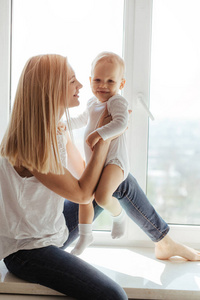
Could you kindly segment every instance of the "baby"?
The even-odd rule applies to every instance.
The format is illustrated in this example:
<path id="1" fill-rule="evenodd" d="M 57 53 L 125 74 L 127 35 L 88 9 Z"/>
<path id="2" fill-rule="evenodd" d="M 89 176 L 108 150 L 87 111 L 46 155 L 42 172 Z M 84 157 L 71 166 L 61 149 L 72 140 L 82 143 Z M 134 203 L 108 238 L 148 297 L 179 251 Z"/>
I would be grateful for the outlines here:
<path id="1" fill-rule="evenodd" d="M 101 52 L 94 60 L 92 64 L 90 83 L 94 97 L 89 100 L 87 104 L 87 110 L 82 114 L 76 118 L 72 118 L 72 129 L 77 129 L 86 126 L 84 137 L 84 147 L 87 164 L 91 156 L 92 150 L 95 144 L 101 139 L 105 140 L 111 137 L 122 134 L 112 141 L 109 150 L 103 171 L 94 195 L 97 204 L 111 213 L 113 222 L 111 235 L 113 239 L 121 238 L 125 232 L 126 216 L 118 200 L 112 196 L 114 192 L 120 184 L 127 176 L 129 172 L 129 168 L 128 155 L 126 143 L 126 135 L 125 131 L 128 125 L 128 120 L 129 116 L 127 100 L 117 93 L 125 86 L 124 72 L 125 66 L 122 58 L 116 54 L 111 52 Z M 88 246 L 93 242 L 92 223 L 94 216 L 92 198 L 90 204 L 84 205 L 79 205 L 79 239 L 71 253 L 75 255 L 80 255 L 84 250 Z M 110 123 L 100 128 L 97 128 L 99 119 L 107 109 L 112 118 Z"/>

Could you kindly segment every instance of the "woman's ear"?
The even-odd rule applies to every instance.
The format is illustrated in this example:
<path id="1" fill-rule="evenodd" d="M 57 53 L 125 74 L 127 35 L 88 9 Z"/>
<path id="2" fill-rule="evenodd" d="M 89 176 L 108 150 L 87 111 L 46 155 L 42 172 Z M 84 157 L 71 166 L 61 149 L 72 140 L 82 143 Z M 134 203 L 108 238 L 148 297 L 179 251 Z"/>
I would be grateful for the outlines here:
<path id="1" fill-rule="evenodd" d="M 120 90 L 124 88 L 126 80 L 123 78 L 121 81 L 120 87 L 119 88 Z"/>

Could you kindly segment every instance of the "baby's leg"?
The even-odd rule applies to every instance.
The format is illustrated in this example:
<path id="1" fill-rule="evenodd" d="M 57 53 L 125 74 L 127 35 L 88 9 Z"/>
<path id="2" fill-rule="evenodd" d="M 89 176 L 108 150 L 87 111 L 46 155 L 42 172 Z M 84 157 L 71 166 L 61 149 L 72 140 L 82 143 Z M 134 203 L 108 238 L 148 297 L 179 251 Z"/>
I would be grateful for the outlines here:
<path id="1" fill-rule="evenodd" d="M 80 255 L 93 241 L 94 240 L 92 232 L 92 223 L 94 216 L 94 211 L 92 201 L 89 204 L 85 205 L 79 205 L 79 226 L 78 224 L 79 230 L 79 237 L 78 241 L 75 246 L 71 252 L 72 254 L 76 255 Z"/>
<path id="2" fill-rule="evenodd" d="M 98 204 L 98 205 L 102 207 L 110 212 L 113 218 L 113 223 L 111 235 L 113 239 L 119 238 L 124 235 L 125 231 L 126 220 L 126 216 L 124 211 L 119 203 L 119 201 L 114 197 L 112 197 L 112 195 L 116 189 L 123 180 L 123 172 L 121 168 L 116 165 L 112 164 L 106 166 L 103 170 L 97 189 L 95 193 L 95 200 Z"/>

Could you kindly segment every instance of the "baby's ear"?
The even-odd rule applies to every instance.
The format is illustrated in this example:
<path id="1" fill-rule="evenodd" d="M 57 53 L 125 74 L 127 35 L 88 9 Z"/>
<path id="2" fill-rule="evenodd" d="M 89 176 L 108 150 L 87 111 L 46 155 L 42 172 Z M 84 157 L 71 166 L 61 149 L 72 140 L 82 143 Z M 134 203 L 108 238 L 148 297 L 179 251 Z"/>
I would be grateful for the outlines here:
<path id="1" fill-rule="evenodd" d="M 123 78 L 121 81 L 120 87 L 119 88 L 120 90 L 124 88 L 126 80 Z"/>
<path id="2" fill-rule="evenodd" d="M 91 85 L 91 79 L 92 81 L 91 75 L 89 78 L 89 79 Z"/>

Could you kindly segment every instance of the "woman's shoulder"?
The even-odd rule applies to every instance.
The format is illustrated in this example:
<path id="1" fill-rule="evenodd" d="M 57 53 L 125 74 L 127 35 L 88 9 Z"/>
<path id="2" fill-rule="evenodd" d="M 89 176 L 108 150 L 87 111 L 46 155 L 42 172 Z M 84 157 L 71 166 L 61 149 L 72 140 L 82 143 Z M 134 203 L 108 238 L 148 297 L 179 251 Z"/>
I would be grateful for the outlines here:
<path id="1" fill-rule="evenodd" d="M 12 186 L 14 182 L 20 178 L 20 177 L 19 173 L 18 175 L 14 168 L 10 163 L 7 158 L 3 157 L 0 157 L 0 181 L 4 183 L 2 184 L 7 187 L 5 188 L 8 188 L 8 186 Z"/>
<path id="2" fill-rule="evenodd" d="M 0 178 L 4 178 L 4 180 L 8 180 L 13 181 L 10 179 L 16 180 L 14 179 L 15 177 L 18 181 L 19 179 L 20 178 L 29 178 L 33 177 L 32 173 L 27 169 L 21 166 L 14 166 L 9 162 L 7 158 L 3 157 L 0 157 Z"/>
<path id="3" fill-rule="evenodd" d="M 10 164 L 7 159 L 7 158 L 0 156 L 0 170 L 5 169 L 6 169 L 7 166 L 10 165 Z"/>

